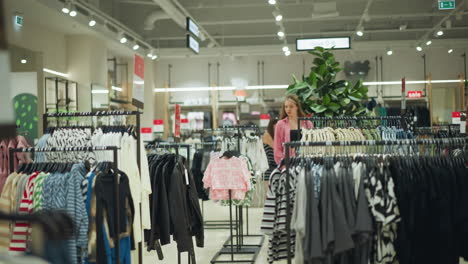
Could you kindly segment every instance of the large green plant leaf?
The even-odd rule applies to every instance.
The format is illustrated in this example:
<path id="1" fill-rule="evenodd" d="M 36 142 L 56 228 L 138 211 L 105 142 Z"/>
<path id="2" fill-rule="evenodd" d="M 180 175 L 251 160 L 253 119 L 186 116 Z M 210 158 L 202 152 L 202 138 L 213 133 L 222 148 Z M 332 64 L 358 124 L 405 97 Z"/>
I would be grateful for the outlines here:
<path id="1" fill-rule="evenodd" d="M 339 104 L 333 102 L 328 105 L 328 109 L 333 111 L 334 112 L 338 112 L 341 107 Z"/>
<path id="2" fill-rule="evenodd" d="M 327 109 L 328 108 L 322 105 L 316 104 L 314 104 L 310 106 L 312 110 L 316 113 L 321 113 L 326 111 Z"/>
<path id="3" fill-rule="evenodd" d="M 342 98 L 340 101 L 340 105 L 344 107 L 348 105 L 351 101 L 349 98 Z"/>
<path id="4" fill-rule="evenodd" d="M 323 99 L 323 104 L 326 106 L 330 104 L 331 100 L 331 98 L 329 94 L 325 94 L 324 98 Z"/>

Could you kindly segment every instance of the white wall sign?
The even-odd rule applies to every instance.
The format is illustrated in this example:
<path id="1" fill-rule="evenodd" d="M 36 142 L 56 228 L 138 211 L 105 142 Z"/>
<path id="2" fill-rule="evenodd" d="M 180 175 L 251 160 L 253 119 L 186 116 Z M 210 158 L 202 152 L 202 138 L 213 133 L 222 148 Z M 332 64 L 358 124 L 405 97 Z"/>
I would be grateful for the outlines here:
<path id="1" fill-rule="evenodd" d="M 199 37 L 200 32 L 199 29 L 198 25 L 190 18 L 188 16 L 186 19 L 186 27 L 187 31 L 188 31 L 194 35 L 194 36 Z"/>
<path id="2" fill-rule="evenodd" d="M 187 35 L 187 47 L 197 54 L 199 53 L 199 43 L 195 38 L 190 35 Z"/>
<path id="3" fill-rule="evenodd" d="M 351 47 L 351 42 L 350 37 L 337 37 L 333 38 L 312 38 L 296 39 L 296 50 L 299 51 L 306 51 L 315 49 L 317 47 L 322 47 L 326 49 L 350 49 Z"/>

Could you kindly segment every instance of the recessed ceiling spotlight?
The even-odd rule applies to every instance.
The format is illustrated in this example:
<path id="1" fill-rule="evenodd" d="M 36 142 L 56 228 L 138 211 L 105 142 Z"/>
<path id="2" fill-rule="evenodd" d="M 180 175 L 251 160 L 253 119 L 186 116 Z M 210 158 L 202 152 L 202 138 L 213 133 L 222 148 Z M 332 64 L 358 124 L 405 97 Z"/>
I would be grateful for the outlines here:
<path id="1" fill-rule="evenodd" d="M 96 25 L 96 21 L 93 19 L 91 19 L 88 24 L 90 27 L 94 27 Z"/>
<path id="2" fill-rule="evenodd" d="M 72 4 L 70 10 L 69 14 L 71 17 L 75 17 L 77 16 L 77 12 L 74 6 Z"/>
<path id="3" fill-rule="evenodd" d="M 268 3 L 271 5 L 275 5 L 276 4 L 276 0 L 268 0 Z"/>
<path id="4" fill-rule="evenodd" d="M 137 44 L 136 43 L 133 47 L 133 50 L 138 50 L 139 49 L 139 45 Z"/>
<path id="5" fill-rule="evenodd" d="M 282 21 L 283 17 L 281 13 L 279 11 L 275 10 L 274 12 L 273 10 L 273 14 L 275 18 L 275 21 L 279 22 Z"/>
<path id="6" fill-rule="evenodd" d="M 285 56 L 290 56 L 291 55 L 291 51 L 287 50 L 286 52 L 285 50 Z"/>
<path id="7" fill-rule="evenodd" d="M 432 44 L 432 41 L 430 40 L 426 42 L 427 47 L 428 46 Z"/>
<path id="8" fill-rule="evenodd" d="M 390 49 L 387 50 L 387 55 L 389 56 L 393 55 L 393 51 Z"/>
<path id="9" fill-rule="evenodd" d="M 416 49 L 417 51 L 421 52 L 423 50 L 421 46 L 417 46 Z"/>
<path id="10" fill-rule="evenodd" d="M 453 53 L 454 50 L 453 49 L 449 49 L 448 52 L 449 54 Z"/>
<path id="11" fill-rule="evenodd" d="M 284 53 L 285 52 L 289 50 L 289 47 L 288 46 L 284 46 L 282 49 Z"/>
<path id="12" fill-rule="evenodd" d="M 441 30 L 437 31 L 436 35 L 439 36 L 443 36 L 444 34 L 445 33 Z"/>
<path id="13" fill-rule="evenodd" d="M 27 60 L 25 59 L 21 59 L 21 61 L 19 61 L 23 64 L 26 64 L 27 62 Z"/>

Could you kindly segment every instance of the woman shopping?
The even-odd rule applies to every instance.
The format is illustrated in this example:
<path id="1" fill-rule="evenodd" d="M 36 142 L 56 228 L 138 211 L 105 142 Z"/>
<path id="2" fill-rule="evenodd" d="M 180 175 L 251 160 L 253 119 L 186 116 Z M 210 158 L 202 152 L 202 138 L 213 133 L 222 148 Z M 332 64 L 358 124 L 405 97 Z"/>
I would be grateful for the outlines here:
<path id="1" fill-rule="evenodd" d="M 275 131 L 274 142 L 274 156 L 276 164 L 280 164 L 281 161 L 285 156 L 283 143 L 290 142 L 291 140 L 291 131 L 298 131 L 298 118 L 306 116 L 302 108 L 300 101 L 296 95 L 288 95 L 285 100 L 282 107 L 280 114 L 280 119 L 276 125 Z M 301 121 L 301 128 L 311 129 L 313 126 L 310 121 Z M 298 138 L 294 140 L 300 140 Z"/>

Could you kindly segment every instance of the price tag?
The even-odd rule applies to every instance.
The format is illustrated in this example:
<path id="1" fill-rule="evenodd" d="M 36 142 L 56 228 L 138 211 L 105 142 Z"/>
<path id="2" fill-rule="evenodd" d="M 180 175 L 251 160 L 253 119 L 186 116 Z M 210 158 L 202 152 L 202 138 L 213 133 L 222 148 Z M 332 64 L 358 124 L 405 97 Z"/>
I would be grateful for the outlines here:
<path id="1" fill-rule="evenodd" d="M 181 130 L 189 130 L 189 120 L 187 119 L 181 119 Z"/>
<path id="2" fill-rule="evenodd" d="M 164 131 L 164 123 L 162 119 L 157 119 L 159 120 L 153 120 L 153 131 L 156 133 L 163 133 Z"/>
<path id="3" fill-rule="evenodd" d="M 260 127 L 267 127 L 270 120 L 270 115 L 268 114 L 263 114 L 261 115 L 260 116 Z"/>
<path id="4" fill-rule="evenodd" d="M 452 124 L 460 124 L 461 120 L 461 112 L 452 112 Z"/>
<path id="5" fill-rule="evenodd" d="M 150 127 L 142 127 L 141 130 L 141 139 L 144 141 L 152 141 L 153 139 L 152 128 Z"/>

